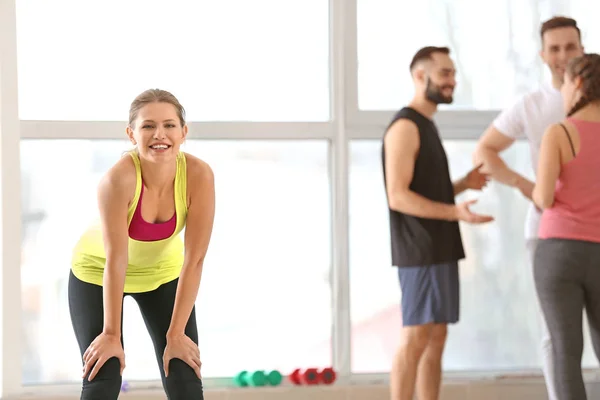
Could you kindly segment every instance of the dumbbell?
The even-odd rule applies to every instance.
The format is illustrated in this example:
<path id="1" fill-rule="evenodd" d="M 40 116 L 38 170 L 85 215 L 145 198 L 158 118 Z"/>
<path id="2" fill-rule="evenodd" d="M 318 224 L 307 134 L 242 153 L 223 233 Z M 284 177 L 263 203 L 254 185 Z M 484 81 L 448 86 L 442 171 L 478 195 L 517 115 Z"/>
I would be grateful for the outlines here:
<path id="1" fill-rule="evenodd" d="M 248 371 L 243 371 L 238 374 L 234 377 L 234 383 L 238 386 L 243 387 L 252 386 L 257 387 L 264 386 L 268 383 L 264 371 L 259 370 L 259 371 L 250 372 Z"/>
<path id="2" fill-rule="evenodd" d="M 337 375 L 334 369 L 330 367 L 329 368 L 325 368 L 320 372 L 321 378 L 321 382 L 325 384 L 329 385 L 334 383 L 337 377 Z"/>
<path id="3" fill-rule="evenodd" d="M 329 367 L 321 370 L 314 368 L 309 368 L 304 370 L 300 369 L 294 370 L 290 376 L 290 380 L 293 384 L 298 385 L 314 385 L 325 384 L 329 385 L 335 382 L 337 377 L 336 373 L 334 369 Z"/>
<path id="4" fill-rule="evenodd" d="M 276 370 L 273 370 L 267 373 L 261 370 L 251 372 L 243 371 L 238 374 L 234 377 L 234 383 L 238 386 L 242 387 L 253 386 L 257 387 L 269 385 L 276 386 L 280 384 L 282 380 L 282 376 L 280 372 Z"/>
<path id="5" fill-rule="evenodd" d="M 283 379 L 282 374 L 277 370 L 271 370 L 266 376 L 267 382 L 272 386 L 276 386 L 280 385 Z"/>
<path id="6" fill-rule="evenodd" d="M 317 385 L 320 383 L 321 379 L 318 369 L 314 368 L 309 368 L 304 370 L 302 369 L 297 369 L 293 371 L 289 378 L 292 383 L 296 385 Z"/>

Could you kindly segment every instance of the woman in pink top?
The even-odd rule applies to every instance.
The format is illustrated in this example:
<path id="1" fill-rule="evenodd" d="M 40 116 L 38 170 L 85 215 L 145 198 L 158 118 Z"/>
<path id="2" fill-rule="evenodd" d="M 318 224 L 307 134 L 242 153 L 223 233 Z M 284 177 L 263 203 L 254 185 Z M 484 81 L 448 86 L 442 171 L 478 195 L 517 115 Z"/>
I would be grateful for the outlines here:
<path id="1" fill-rule="evenodd" d="M 543 212 L 539 230 L 540 240 L 534 256 L 534 276 L 537 294 L 550 334 L 554 352 L 555 384 L 560 400 L 586 400 L 586 395 L 581 368 L 583 347 L 582 310 L 586 308 L 594 349 L 600 361 L 600 54 L 587 54 L 570 61 L 566 68 L 564 83 L 561 89 L 567 117 L 563 122 L 549 127 L 544 135 L 541 145 L 536 184 L 532 196 L 535 203 Z"/>

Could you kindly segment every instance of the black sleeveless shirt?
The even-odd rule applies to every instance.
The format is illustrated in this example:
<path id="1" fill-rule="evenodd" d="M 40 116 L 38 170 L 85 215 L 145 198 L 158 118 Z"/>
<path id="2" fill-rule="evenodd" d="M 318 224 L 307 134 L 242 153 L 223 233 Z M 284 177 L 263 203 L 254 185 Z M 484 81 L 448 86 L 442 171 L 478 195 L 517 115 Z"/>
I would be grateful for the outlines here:
<path id="1" fill-rule="evenodd" d="M 452 221 L 423 218 L 405 214 L 391 209 L 388 204 L 389 211 L 390 233 L 392 257 L 392 264 L 397 267 L 410 266 L 422 266 L 457 261 L 465 257 L 458 221 Z M 454 190 L 450 175 L 446 153 L 434 122 L 412 108 L 406 107 L 396 113 L 388 127 L 401 118 L 409 119 L 417 125 L 420 139 L 420 147 L 415 161 L 413 178 L 409 186 L 410 190 L 433 201 L 455 205 Z M 382 158 L 384 182 L 387 191 L 385 164 L 385 141 L 382 147 Z"/>

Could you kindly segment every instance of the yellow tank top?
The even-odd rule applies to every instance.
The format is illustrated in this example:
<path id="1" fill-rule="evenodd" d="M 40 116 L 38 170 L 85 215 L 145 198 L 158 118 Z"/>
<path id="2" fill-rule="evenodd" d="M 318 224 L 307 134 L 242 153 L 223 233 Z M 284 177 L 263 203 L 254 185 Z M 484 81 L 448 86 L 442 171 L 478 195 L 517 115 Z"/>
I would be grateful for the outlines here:
<path id="1" fill-rule="evenodd" d="M 180 152 L 177 157 L 177 170 L 174 185 L 176 224 L 175 230 L 171 236 L 165 239 L 151 242 L 134 240 L 130 236 L 128 246 L 128 265 L 126 273 L 124 293 L 135 293 L 151 291 L 163 284 L 171 281 L 179 277 L 184 258 L 184 245 L 180 234 L 186 224 L 187 210 L 187 174 L 185 153 Z M 77 278 L 85 282 L 102 286 L 103 282 L 103 275 L 106 259 L 100 221 L 94 224 L 83 234 L 74 248 L 72 260 L 72 271 Z M 137 174 L 135 196 L 128 210 L 128 227 L 130 223 L 138 204 L 142 188 L 141 167 L 139 157 L 135 151 L 128 152 L 133 160 Z"/>

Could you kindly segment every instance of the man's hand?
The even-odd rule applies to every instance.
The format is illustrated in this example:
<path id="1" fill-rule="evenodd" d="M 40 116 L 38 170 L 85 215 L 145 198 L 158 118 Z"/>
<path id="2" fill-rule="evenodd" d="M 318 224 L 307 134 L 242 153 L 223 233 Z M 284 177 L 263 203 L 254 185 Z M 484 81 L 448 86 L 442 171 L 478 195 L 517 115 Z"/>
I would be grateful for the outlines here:
<path id="1" fill-rule="evenodd" d="M 514 187 L 518 189 L 520 191 L 523 196 L 530 200 L 532 200 L 532 193 L 535 186 L 535 184 L 527 179 L 527 178 L 520 176 L 515 180 L 515 182 Z"/>
<path id="2" fill-rule="evenodd" d="M 489 181 L 489 175 L 483 172 L 482 173 L 483 162 L 476 167 L 467 173 L 467 175 L 463 178 L 466 189 L 478 190 L 482 190 L 486 186 Z"/>
<path id="3" fill-rule="evenodd" d="M 468 189 L 477 190 L 481 190 L 486 186 L 489 181 L 489 174 L 482 172 L 483 162 L 476 167 L 470 171 L 461 179 L 457 182 L 453 184 L 454 188 L 454 194 L 457 195 Z"/>
<path id="4" fill-rule="evenodd" d="M 469 207 L 478 201 L 474 199 L 472 200 L 465 201 L 456 205 L 456 210 L 457 220 L 466 222 L 474 224 L 478 224 L 490 222 L 494 220 L 493 216 L 477 214 L 470 211 Z"/>

